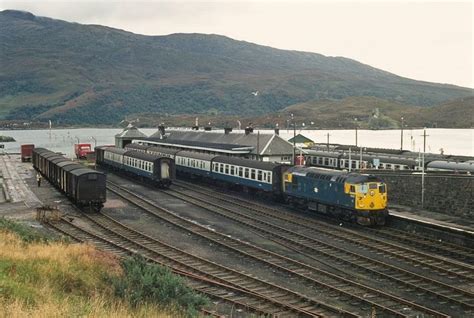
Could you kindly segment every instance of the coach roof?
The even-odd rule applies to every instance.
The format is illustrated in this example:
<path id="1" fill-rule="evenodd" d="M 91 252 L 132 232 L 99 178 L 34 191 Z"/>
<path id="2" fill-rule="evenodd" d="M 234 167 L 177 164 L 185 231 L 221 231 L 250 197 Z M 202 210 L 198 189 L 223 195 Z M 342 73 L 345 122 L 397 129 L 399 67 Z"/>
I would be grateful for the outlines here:
<path id="1" fill-rule="evenodd" d="M 282 165 L 280 164 L 260 161 L 247 159 L 243 159 L 235 157 L 221 156 L 217 156 L 219 157 L 214 158 L 213 162 L 223 163 L 228 164 L 247 167 L 264 170 L 272 170 L 276 167 Z"/>

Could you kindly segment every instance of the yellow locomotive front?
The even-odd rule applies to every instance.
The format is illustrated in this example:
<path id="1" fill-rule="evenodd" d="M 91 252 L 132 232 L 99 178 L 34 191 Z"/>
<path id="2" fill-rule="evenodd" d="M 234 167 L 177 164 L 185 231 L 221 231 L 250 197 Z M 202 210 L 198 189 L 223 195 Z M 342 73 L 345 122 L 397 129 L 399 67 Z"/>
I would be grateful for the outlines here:
<path id="1" fill-rule="evenodd" d="M 364 225 L 384 225 L 388 214 L 387 205 L 387 187 L 385 183 L 373 176 L 368 177 L 366 180 L 359 180 L 355 183 L 345 182 L 345 192 L 354 198 L 354 207 L 356 214 L 357 223 Z"/>

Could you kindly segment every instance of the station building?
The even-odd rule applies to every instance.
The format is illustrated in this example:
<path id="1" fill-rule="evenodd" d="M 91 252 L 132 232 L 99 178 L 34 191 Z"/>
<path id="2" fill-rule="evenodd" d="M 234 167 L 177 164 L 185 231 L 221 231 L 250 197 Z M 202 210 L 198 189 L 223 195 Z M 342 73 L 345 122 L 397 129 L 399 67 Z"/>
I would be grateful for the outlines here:
<path id="1" fill-rule="evenodd" d="M 247 128 L 243 131 L 233 132 L 231 128 L 227 128 L 223 131 L 201 130 L 167 130 L 161 125 L 158 132 L 147 138 L 135 138 L 133 142 L 146 145 L 165 147 L 175 149 L 185 150 L 211 154 L 233 156 L 262 161 L 288 163 L 292 162 L 293 150 L 293 145 L 284 139 L 280 137 L 277 129 L 272 133 L 267 132 L 263 133 L 259 132 L 254 132 L 252 128 Z"/>
<path id="2" fill-rule="evenodd" d="M 118 134 L 115 135 L 115 146 L 118 148 L 124 148 L 127 144 L 131 143 L 134 139 L 142 139 L 148 137 L 143 133 L 136 127 L 131 124 L 129 124 L 123 131 Z"/>

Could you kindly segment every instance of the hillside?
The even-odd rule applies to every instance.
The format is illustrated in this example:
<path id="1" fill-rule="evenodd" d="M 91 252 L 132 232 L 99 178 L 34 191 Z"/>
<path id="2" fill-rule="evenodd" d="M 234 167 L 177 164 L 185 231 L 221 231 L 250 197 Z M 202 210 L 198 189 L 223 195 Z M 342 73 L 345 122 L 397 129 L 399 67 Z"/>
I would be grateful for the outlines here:
<path id="1" fill-rule="evenodd" d="M 194 34 L 174 34 L 166 36 L 145 36 L 97 25 L 84 25 L 41 17 L 25 12 L 6 10 L 0 13 L 0 119 L 43 120 L 51 119 L 62 124 L 88 123 L 93 124 L 116 123 L 128 114 L 141 113 L 179 114 L 186 113 L 247 114 L 261 114 L 278 111 L 290 105 L 313 100 L 337 100 L 352 96 L 371 96 L 407 104 L 431 106 L 456 98 L 472 96 L 473 89 L 411 80 L 341 57 L 328 57 L 313 53 L 280 50 L 216 35 Z"/>
<path id="2" fill-rule="evenodd" d="M 432 126 L 445 128 L 449 127 L 466 128 L 470 128 L 474 127 L 474 97 L 467 97 L 449 101 L 438 106 L 424 109 L 421 113 L 416 113 L 414 117 L 414 121 L 420 124 L 420 126 Z"/>

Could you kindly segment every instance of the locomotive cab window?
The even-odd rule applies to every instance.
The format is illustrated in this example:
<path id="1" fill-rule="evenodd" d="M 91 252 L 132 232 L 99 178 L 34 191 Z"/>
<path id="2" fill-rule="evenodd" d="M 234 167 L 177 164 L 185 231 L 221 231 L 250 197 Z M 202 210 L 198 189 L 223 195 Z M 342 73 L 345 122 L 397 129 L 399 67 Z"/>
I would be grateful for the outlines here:
<path id="1" fill-rule="evenodd" d="M 352 185 L 350 187 L 350 193 L 355 193 L 355 187 L 356 186 Z"/>
<path id="2" fill-rule="evenodd" d="M 358 188 L 359 188 L 359 192 L 364 194 L 367 193 L 368 193 L 368 186 L 365 184 L 360 184 Z"/>
<path id="3" fill-rule="evenodd" d="M 379 188 L 379 192 L 381 193 L 385 193 L 386 191 L 386 186 L 384 185 L 380 185 Z"/>

